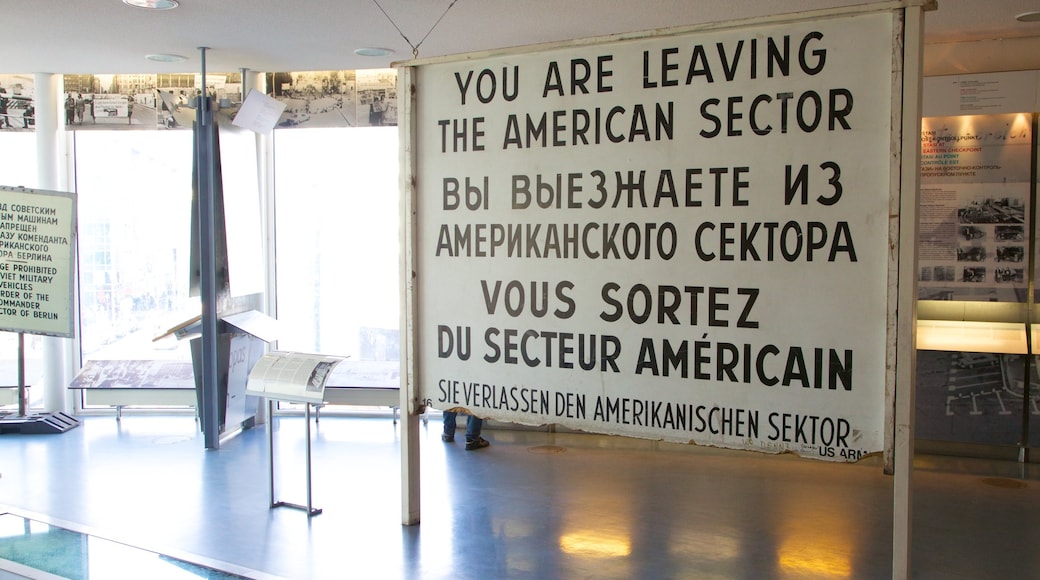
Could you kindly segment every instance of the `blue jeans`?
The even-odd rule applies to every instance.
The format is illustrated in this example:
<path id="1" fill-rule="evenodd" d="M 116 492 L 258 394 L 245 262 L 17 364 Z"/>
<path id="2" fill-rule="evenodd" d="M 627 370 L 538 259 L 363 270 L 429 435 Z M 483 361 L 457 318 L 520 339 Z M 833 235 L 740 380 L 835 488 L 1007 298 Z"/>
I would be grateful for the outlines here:
<path id="1" fill-rule="evenodd" d="M 471 415 L 467 417 L 466 440 L 469 441 L 474 440 L 480 437 L 482 426 L 482 419 Z M 457 413 L 453 412 L 443 412 L 443 432 L 447 435 L 454 436 L 456 429 Z"/>

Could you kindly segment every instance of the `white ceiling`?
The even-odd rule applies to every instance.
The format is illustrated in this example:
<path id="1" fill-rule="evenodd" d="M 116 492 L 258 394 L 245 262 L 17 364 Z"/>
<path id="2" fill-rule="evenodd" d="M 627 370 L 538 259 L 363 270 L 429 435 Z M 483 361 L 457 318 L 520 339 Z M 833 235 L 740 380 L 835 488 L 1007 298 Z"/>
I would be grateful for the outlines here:
<path id="1" fill-rule="evenodd" d="M 181 0 L 178 9 L 153 11 L 127 6 L 120 0 L 4 0 L 0 13 L 5 26 L 0 52 L 0 73 L 136 73 L 199 72 L 201 63 L 199 47 L 205 46 L 207 71 L 230 72 L 244 68 L 263 72 L 379 68 L 413 57 L 411 45 L 417 45 L 420 58 L 604 35 L 860 4 L 865 0 L 458 0 L 336 0 Z M 1040 37 L 1040 23 L 1019 23 L 1014 15 L 1040 8 L 1039 0 L 938 0 L 939 9 L 926 15 L 926 43 L 1018 37 Z M 149 53 L 172 53 L 189 57 L 179 64 L 154 63 L 143 58 Z M 358 47 L 386 47 L 395 52 L 389 57 L 358 57 L 352 52 Z"/>

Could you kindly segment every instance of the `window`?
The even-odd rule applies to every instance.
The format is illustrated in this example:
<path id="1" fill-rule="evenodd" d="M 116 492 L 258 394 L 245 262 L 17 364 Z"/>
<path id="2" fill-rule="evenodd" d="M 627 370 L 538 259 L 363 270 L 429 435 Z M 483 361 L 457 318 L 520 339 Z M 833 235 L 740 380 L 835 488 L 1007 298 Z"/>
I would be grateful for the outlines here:
<path id="1" fill-rule="evenodd" d="M 283 333 L 278 343 L 278 349 L 351 356 L 351 360 L 399 361 L 399 226 L 398 131 L 396 127 L 329 129 L 299 129 L 275 131 L 275 177 L 277 249 L 277 313 Z"/>
<path id="2" fill-rule="evenodd" d="M 84 359 L 173 359 L 190 360 L 188 345 L 169 338 L 154 343 L 152 339 L 181 322 L 199 314 L 199 299 L 189 297 L 190 221 L 192 186 L 192 133 L 188 131 L 77 131 L 75 154 L 78 199 L 80 264 L 81 349 Z"/>
<path id="3" fill-rule="evenodd" d="M 34 132 L 0 131 L 0 159 L 3 159 L 3 173 L 0 184 L 11 187 L 37 187 L 38 182 L 36 152 L 36 138 Z M 0 387 L 18 385 L 18 333 L 0 331 Z M 42 346 L 41 337 L 34 335 L 25 335 L 25 380 L 27 385 L 37 384 L 42 372 Z M 17 389 L 0 389 L 0 405 L 17 405 Z M 43 396 L 42 389 L 30 392 L 30 406 L 39 406 Z"/>

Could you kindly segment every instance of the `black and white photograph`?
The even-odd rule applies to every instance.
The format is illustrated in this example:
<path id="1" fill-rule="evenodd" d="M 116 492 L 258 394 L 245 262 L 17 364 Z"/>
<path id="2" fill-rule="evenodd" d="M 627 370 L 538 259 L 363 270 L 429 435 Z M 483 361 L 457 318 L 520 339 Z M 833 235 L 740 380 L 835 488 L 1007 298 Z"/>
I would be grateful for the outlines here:
<path id="1" fill-rule="evenodd" d="M 165 360 L 92 360 L 87 362 L 72 383 L 72 388 L 170 388 L 191 389 L 195 387 L 193 367 L 189 361 Z"/>
<path id="2" fill-rule="evenodd" d="M 326 380 L 335 363 L 324 361 L 316 363 L 307 381 L 306 390 L 310 392 L 319 392 L 323 391 Z"/>
<path id="3" fill-rule="evenodd" d="M 959 231 L 962 238 L 967 241 L 972 241 L 986 238 L 986 230 L 983 229 L 976 226 L 962 226 Z"/>
<path id="4" fill-rule="evenodd" d="M 196 100 L 202 93 L 200 74 L 194 73 L 176 74 L 89 74 L 65 75 L 62 99 L 63 120 L 67 130 L 123 130 L 190 129 L 196 118 Z M 241 73 L 211 73 L 206 76 L 207 93 L 213 100 L 214 112 L 230 123 L 241 104 Z"/>
<path id="5" fill-rule="evenodd" d="M 994 227 L 994 237 L 997 242 L 1022 241 L 1025 239 L 1024 226 L 1020 225 L 998 225 Z"/>
<path id="6" fill-rule="evenodd" d="M 1020 284 L 1024 282 L 1025 277 L 1023 268 L 1013 268 L 999 267 L 995 269 L 994 274 L 995 281 L 999 284 L 1008 283 Z"/>
<path id="7" fill-rule="evenodd" d="M 65 130 L 131 130 L 154 129 L 156 115 L 155 74 L 73 74 L 64 76 L 64 89 L 61 98 Z"/>
<path id="8" fill-rule="evenodd" d="M 963 274 L 962 281 L 971 283 L 975 283 L 979 284 L 987 281 L 986 273 L 986 268 L 982 267 L 967 267 L 963 269 Z"/>
<path id="9" fill-rule="evenodd" d="M 6 74 L 0 76 L 0 130 L 30 131 L 35 129 L 34 81 L 32 75 L 24 75 Z"/>
<path id="10" fill-rule="evenodd" d="M 957 262 L 984 262 L 987 257 L 986 248 L 979 246 L 968 246 L 966 247 L 959 247 L 957 251 Z"/>
<path id="11" fill-rule="evenodd" d="M 378 69 L 374 70 L 357 70 L 357 117 L 359 126 L 393 126 L 397 125 L 396 71 L 392 69 Z"/>
<path id="12" fill-rule="evenodd" d="M 1025 250 L 1023 246 L 1001 246 L 996 248 L 996 262 L 1013 262 L 1018 263 L 1023 261 L 1025 257 Z"/>
<path id="13" fill-rule="evenodd" d="M 197 118 L 197 100 L 202 94 L 202 74 L 156 74 L 153 102 L 155 107 L 155 129 L 190 129 Z M 233 73 L 209 72 L 205 77 L 206 93 L 212 100 L 214 115 L 221 121 L 231 122 L 242 103 L 242 76 L 241 72 Z"/>
<path id="14" fill-rule="evenodd" d="M 1009 197 L 997 198 L 989 197 L 981 200 L 975 200 L 958 211 L 959 222 L 963 224 L 1020 224 L 1025 223 L 1025 201 Z"/>
<path id="15" fill-rule="evenodd" d="M 276 128 L 354 127 L 358 126 L 356 106 L 357 97 L 356 88 L 356 73 L 352 70 L 289 72 L 270 73 L 266 74 L 268 95 L 285 104 L 285 109 L 278 121 Z"/>

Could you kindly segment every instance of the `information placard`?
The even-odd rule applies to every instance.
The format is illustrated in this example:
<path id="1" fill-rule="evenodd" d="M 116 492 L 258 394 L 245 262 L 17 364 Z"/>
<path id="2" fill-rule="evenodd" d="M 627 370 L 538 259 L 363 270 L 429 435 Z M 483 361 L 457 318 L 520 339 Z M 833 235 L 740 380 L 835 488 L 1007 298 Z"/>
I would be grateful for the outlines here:
<path id="1" fill-rule="evenodd" d="M 465 409 L 479 416 L 526 424 L 554 424 L 591 431 L 851 461 L 884 448 L 890 230 L 893 164 L 899 141 L 891 126 L 899 81 L 892 65 L 899 41 L 893 13 L 885 11 L 669 33 L 415 64 L 415 175 L 418 384 L 420 396 L 437 409 Z"/>
<path id="2" fill-rule="evenodd" d="M 72 298 L 74 262 L 76 242 L 76 207 L 74 195 L 70 193 L 0 186 L 0 330 L 65 337 L 74 337 Z"/>
<path id="3" fill-rule="evenodd" d="M 329 356 L 317 354 L 275 351 L 263 355 L 255 364 L 249 374 L 245 394 L 290 402 L 321 404 L 324 399 L 324 391 L 328 378 L 335 367 L 344 357 Z"/>
<path id="4" fill-rule="evenodd" d="M 922 120 L 921 205 L 918 249 L 919 269 L 918 297 L 925 300 L 967 300 L 991 302 L 1025 302 L 1028 294 L 1028 225 L 1033 134 L 1029 114 L 1015 114 L 926 117 Z"/>

